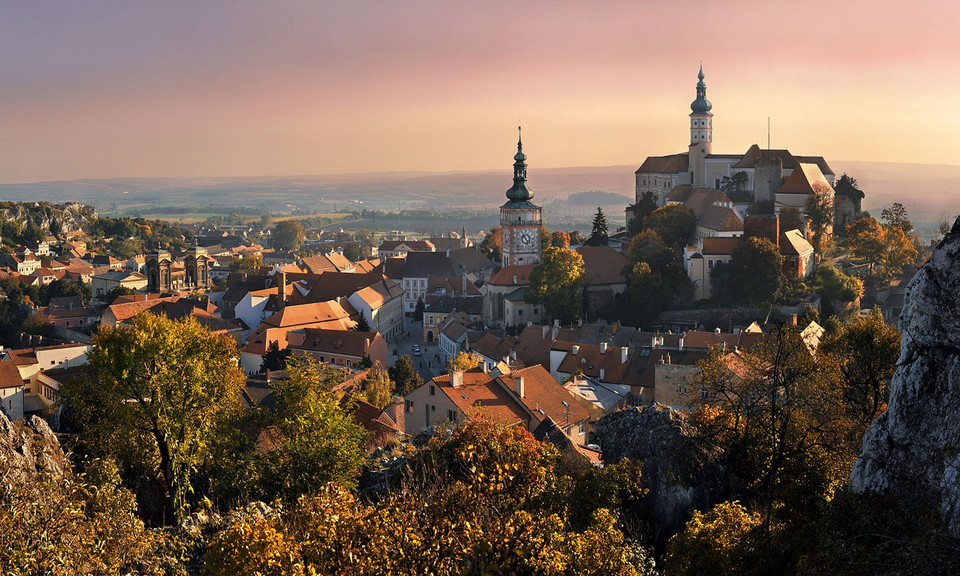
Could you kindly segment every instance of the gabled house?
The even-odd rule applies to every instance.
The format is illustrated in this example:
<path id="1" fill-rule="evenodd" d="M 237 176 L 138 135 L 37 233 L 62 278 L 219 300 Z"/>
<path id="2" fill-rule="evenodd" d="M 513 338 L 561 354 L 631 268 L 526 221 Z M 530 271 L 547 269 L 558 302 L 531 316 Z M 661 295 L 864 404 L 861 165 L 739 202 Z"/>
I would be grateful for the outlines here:
<path id="1" fill-rule="evenodd" d="M 526 303 L 524 299 L 525 293 L 530 284 L 529 277 L 535 264 L 514 266 L 505 266 L 493 274 L 487 284 L 484 298 L 483 321 L 489 326 L 514 326 L 531 322 L 537 323 L 541 321 L 543 316 L 542 305 Z"/>
<path id="2" fill-rule="evenodd" d="M 537 365 L 504 375 L 486 373 L 482 370 L 456 371 L 451 374 L 435 377 L 405 397 L 405 427 L 407 434 L 415 435 L 426 427 L 445 421 L 455 424 L 483 414 L 508 426 L 519 425 L 532 432 L 548 417 L 563 427 L 569 437 L 579 444 L 585 444 L 588 437 L 590 413 L 583 401 L 567 391 L 541 366 Z"/>
<path id="3" fill-rule="evenodd" d="M 257 372 L 262 362 L 262 357 L 266 352 L 271 343 L 276 342 L 280 349 L 285 349 L 291 342 L 290 332 L 307 328 L 319 328 L 331 330 L 351 330 L 356 324 L 354 318 L 358 314 L 345 298 L 340 300 L 285 306 L 259 323 L 246 339 L 246 343 L 241 352 L 241 366 L 245 373 L 250 374 Z M 292 337 L 292 341 L 296 342 L 298 337 Z"/>
<path id="4" fill-rule="evenodd" d="M 449 315 L 455 312 L 460 312 L 464 317 L 461 322 L 467 326 L 472 326 L 482 320 L 483 298 L 478 296 L 463 297 L 459 296 L 441 296 L 425 307 L 423 318 L 423 342 L 433 342 L 439 340 L 439 330 L 446 325 L 446 320 Z"/>
<path id="5" fill-rule="evenodd" d="M 289 348 L 295 352 L 309 354 L 318 362 L 353 368 L 358 367 L 365 357 L 375 364 L 386 367 L 387 359 L 387 344 L 378 332 L 359 332 L 351 330 L 335 330 L 312 328 L 299 329 L 287 332 L 287 343 Z"/>
<path id="6" fill-rule="evenodd" d="M 123 287 L 135 290 L 140 290 L 146 288 L 148 284 L 148 278 L 141 273 L 118 270 L 114 270 L 91 277 L 91 288 L 93 297 L 102 299 L 111 289 L 118 287 Z"/>
<path id="7" fill-rule="evenodd" d="M 10 420 L 14 421 L 22 419 L 24 415 L 25 387 L 24 382 L 15 363 L 10 360 L 0 360 L 0 404 Z"/>
<path id="8" fill-rule="evenodd" d="M 405 258 L 390 258 L 384 261 L 383 273 L 400 284 L 404 291 L 403 309 L 405 313 L 413 313 L 416 307 L 417 302 L 427 294 L 430 278 L 437 277 L 448 278 L 456 274 L 450 260 L 445 253 L 433 252 L 409 252 Z"/>
<path id="9" fill-rule="evenodd" d="M 427 240 L 383 240 L 377 250 L 377 257 L 383 260 L 387 258 L 404 257 L 413 252 L 436 252 L 436 246 L 431 242 Z"/>

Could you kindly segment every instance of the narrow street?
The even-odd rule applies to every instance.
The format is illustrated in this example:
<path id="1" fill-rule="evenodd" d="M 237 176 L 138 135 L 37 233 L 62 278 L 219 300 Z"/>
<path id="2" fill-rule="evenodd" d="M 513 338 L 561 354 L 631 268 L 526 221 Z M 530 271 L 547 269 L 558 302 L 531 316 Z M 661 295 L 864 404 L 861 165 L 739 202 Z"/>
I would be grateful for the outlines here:
<path id="1" fill-rule="evenodd" d="M 437 342 L 428 343 L 422 342 L 422 323 L 415 321 L 409 317 L 404 317 L 405 332 L 398 341 L 390 344 L 390 361 L 393 365 L 402 355 L 409 355 L 416 369 L 424 382 L 439 374 L 442 369 L 442 363 L 439 359 L 439 347 Z M 420 354 L 415 356 L 414 345 L 420 347 Z"/>

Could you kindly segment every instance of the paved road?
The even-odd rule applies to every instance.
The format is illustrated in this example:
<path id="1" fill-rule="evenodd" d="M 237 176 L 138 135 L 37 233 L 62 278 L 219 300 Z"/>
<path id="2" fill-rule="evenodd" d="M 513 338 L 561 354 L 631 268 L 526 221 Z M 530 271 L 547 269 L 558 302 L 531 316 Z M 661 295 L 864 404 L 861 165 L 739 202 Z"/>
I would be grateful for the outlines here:
<path id="1" fill-rule="evenodd" d="M 410 355 L 414 365 L 424 382 L 438 374 L 442 368 L 442 363 L 438 361 L 438 343 L 423 343 L 422 338 L 422 324 L 406 317 L 404 323 L 406 335 L 401 337 L 398 341 L 390 345 L 390 362 L 394 364 L 400 356 Z M 419 345 L 422 355 L 414 356 L 413 345 Z M 394 351 L 398 352 L 395 356 Z"/>

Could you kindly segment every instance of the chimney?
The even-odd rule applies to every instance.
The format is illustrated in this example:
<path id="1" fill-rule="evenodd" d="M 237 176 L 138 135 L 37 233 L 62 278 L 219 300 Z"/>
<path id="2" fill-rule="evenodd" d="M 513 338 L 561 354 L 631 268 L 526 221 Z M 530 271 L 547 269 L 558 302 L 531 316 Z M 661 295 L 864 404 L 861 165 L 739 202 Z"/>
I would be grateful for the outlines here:
<path id="1" fill-rule="evenodd" d="M 546 339 L 548 334 L 550 333 L 550 327 L 546 325 L 543 325 L 542 330 L 542 339 Z"/>
<path id="2" fill-rule="evenodd" d="M 519 376 L 515 379 L 516 387 L 516 394 L 521 398 L 525 398 L 525 384 L 523 376 Z"/>
<path id="3" fill-rule="evenodd" d="M 678 341 L 678 350 L 683 350 L 684 341 L 684 337 L 682 336 L 681 336 Z"/>
<path id="4" fill-rule="evenodd" d="M 533 326 L 532 325 L 532 321 L 528 321 L 527 323 L 527 327 Z"/>
<path id="5" fill-rule="evenodd" d="M 580 346 L 578 345 L 574 345 L 571 349 L 571 353 L 574 355 L 578 355 L 578 354 L 580 350 Z"/>
<path id="6" fill-rule="evenodd" d="M 268 383 L 272 382 L 271 381 L 271 370 L 269 369 L 267 369 L 265 373 L 266 381 Z"/>
<path id="7" fill-rule="evenodd" d="M 486 362 L 485 361 L 481 361 L 480 364 L 484 374 L 488 374 L 488 366 Z"/>
<path id="8" fill-rule="evenodd" d="M 629 347 L 621 347 L 621 364 L 623 364 L 627 362 L 629 354 Z"/>
<path id="9" fill-rule="evenodd" d="M 512 362 L 516 362 L 517 358 L 517 355 L 515 350 L 511 350 L 510 355 L 511 360 Z"/>
<path id="10" fill-rule="evenodd" d="M 605 370 L 604 368 L 600 368 L 599 371 L 599 380 L 602 381 L 604 380 L 605 376 Z"/>
<path id="11" fill-rule="evenodd" d="M 456 370 L 451 373 L 451 377 L 450 379 L 452 388 L 457 388 L 463 386 L 463 374 L 464 374 L 463 370 Z"/>
<path id="12" fill-rule="evenodd" d="M 282 305 L 285 304 L 285 295 L 286 275 L 285 271 L 280 271 L 277 286 L 278 305 Z"/>
<path id="13" fill-rule="evenodd" d="M 513 283 L 514 285 L 518 284 L 518 277 L 519 276 L 515 275 L 513 277 Z"/>
<path id="14" fill-rule="evenodd" d="M 399 395 L 394 395 L 391 403 L 383 411 L 397 424 L 397 428 L 402 431 L 405 429 L 405 402 L 403 397 Z"/>
<path id="15" fill-rule="evenodd" d="M 369 338 L 365 338 L 365 342 L 364 349 L 365 352 L 369 351 L 370 345 L 370 340 Z"/>
<path id="16" fill-rule="evenodd" d="M 600 345 L 600 353 L 605 355 L 608 349 L 608 343 L 606 342 L 601 342 Z"/>

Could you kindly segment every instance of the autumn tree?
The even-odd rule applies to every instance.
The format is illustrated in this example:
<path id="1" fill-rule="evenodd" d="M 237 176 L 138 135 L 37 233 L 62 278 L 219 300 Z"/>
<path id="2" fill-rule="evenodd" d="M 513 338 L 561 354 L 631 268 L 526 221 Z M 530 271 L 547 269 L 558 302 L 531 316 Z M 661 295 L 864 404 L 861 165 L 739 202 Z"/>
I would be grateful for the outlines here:
<path id="1" fill-rule="evenodd" d="M 556 231 L 550 234 L 550 239 L 549 246 L 552 246 L 560 248 L 569 248 L 571 242 L 571 238 L 569 233 L 562 231 Z M 547 247 L 547 244 L 543 245 Z"/>
<path id="2" fill-rule="evenodd" d="M 778 297 L 784 282 L 783 267 L 783 258 L 778 248 L 767 239 L 750 237 L 743 239 L 732 252 L 729 267 L 729 284 L 728 291 L 736 301 L 753 306 L 766 306 L 772 304 Z"/>
<path id="3" fill-rule="evenodd" d="M 314 493 L 331 480 L 350 487 L 356 486 L 356 479 L 365 462 L 364 444 L 368 434 L 350 415 L 332 388 L 349 376 L 346 369 L 316 363 L 308 356 L 296 355 L 287 360 L 288 379 L 274 379 L 271 385 L 274 390 L 270 402 L 261 403 L 244 417 L 244 428 L 253 431 L 254 435 L 243 438 L 223 436 L 218 446 L 214 487 L 219 498 L 229 501 L 237 499 L 242 501 L 257 500 L 272 501 L 279 498 L 291 503 L 304 494 Z"/>
<path id="4" fill-rule="evenodd" d="M 397 359 L 393 367 L 389 369 L 389 375 L 396 385 L 395 392 L 404 396 L 423 385 L 422 379 L 416 370 L 410 355 L 403 355 Z"/>
<path id="5" fill-rule="evenodd" d="M 784 208 L 779 212 L 780 231 L 799 230 L 803 233 L 806 229 L 803 219 L 799 210 L 794 207 L 789 206 Z"/>
<path id="6" fill-rule="evenodd" d="M 79 428 L 78 442 L 85 451 L 96 456 L 116 455 L 125 466 L 144 469 L 163 486 L 169 508 L 178 522 L 185 517 L 188 495 L 193 491 L 192 476 L 208 454 L 210 436 L 219 424 L 236 413 L 245 379 L 238 365 L 238 354 L 234 340 L 227 336 L 213 335 L 192 317 L 176 321 L 144 312 L 118 327 L 102 326 L 95 337 L 89 357 L 88 377 L 68 382 L 60 389 L 61 403 Z"/>
<path id="7" fill-rule="evenodd" d="M 275 227 L 272 237 L 272 243 L 275 249 L 286 251 L 297 251 L 302 247 L 306 238 L 305 234 L 306 230 L 300 220 L 290 219 L 278 222 Z"/>
<path id="8" fill-rule="evenodd" d="M 682 261 L 678 253 L 666 245 L 654 230 L 646 230 L 632 239 L 628 254 L 630 261 L 630 270 L 625 272 L 625 277 L 639 263 L 643 262 L 649 265 L 650 273 L 660 277 L 667 292 L 664 303 L 671 306 L 685 305 L 691 301 L 693 296 L 693 287 L 689 278 L 683 267 Z"/>
<path id="9" fill-rule="evenodd" d="M 821 264 L 814 275 L 814 289 L 823 297 L 825 313 L 833 313 L 833 301 L 844 302 L 852 302 L 863 296 L 864 291 L 863 282 L 857 278 L 843 273 L 830 264 Z"/>
<path id="10" fill-rule="evenodd" d="M 858 446 L 850 441 L 851 420 L 846 414 L 837 364 L 815 353 L 796 327 L 783 326 L 777 333 L 748 350 L 731 353 L 715 350 L 706 361 L 699 363 L 700 373 L 691 380 L 691 386 L 705 390 L 710 404 L 721 412 L 700 429 L 705 436 L 723 439 L 721 443 L 729 453 L 734 471 L 744 484 L 740 497 L 763 501 L 764 533 L 769 546 L 772 528 L 779 521 L 772 517 L 775 511 L 791 514 L 794 520 L 801 518 L 820 498 L 846 479 Z"/>
<path id="11" fill-rule="evenodd" d="M 582 285 L 585 273 L 583 258 L 574 250 L 549 247 L 543 251 L 540 263 L 534 266 L 530 275 L 530 285 L 525 294 L 525 301 L 532 304 L 541 304 L 551 318 L 559 319 L 563 322 L 569 322 L 579 316 L 581 303 L 578 292 Z"/>
<path id="12" fill-rule="evenodd" d="M 110 289 L 104 296 L 104 302 L 107 306 L 113 304 L 115 300 L 121 296 L 137 295 L 137 290 L 124 286 L 119 286 L 119 285 Z"/>
<path id="13" fill-rule="evenodd" d="M 604 246 L 608 245 L 609 238 L 608 235 L 608 227 L 606 219 L 601 207 L 598 207 L 593 223 L 591 235 L 587 241 L 587 245 L 594 246 Z"/>
<path id="14" fill-rule="evenodd" d="M 908 212 L 904 205 L 896 201 L 890 206 L 883 209 L 881 213 L 881 218 L 885 226 L 889 228 L 898 228 L 907 236 L 913 233 L 914 228 L 909 218 Z"/>
<path id="15" fill-rule="evenodd" d="M 735 171 L 731 176 L 722 176 L 720 190 L 729 198 L 735 202 L 750 202 L 752 199 L 747 191 L 748 177 L 747 173 L 743 171 Z"/>
<path id="16" fill-rule="evenodd" d="M 737 501 L 719 503 L 707 512 L 695 511 L 682 532 L 672 537 L 668 543 L 664 559 L 665 573 L 681 576 L 725 576 L 733 574 L 762 574 L 763 541 L 761 531 L 763 521 L 760 514 L 748 510 Z"/>
<path id="17" fill-rule="evenodd" d="M 697 217 L 691 208 L 678 204 L 672 204 L 657 209 L 645 218 L 643 229 L 655 230 L 666 245 L 678 251 L 687 245 L 696 235 Z"/>
<path id="18" fill-rule="evenodd" d="M 378 363 L 367 371 L 367 375 L 361 382 L 359 391 L 355 396 L 356 399 L 364 401 L 378 408 L 382 409 L 390 404 L 396 385 L 390 378 L 387 370 L 383 369 Z"/>
<path id="19" fill-rule="evenodd" d="M 619 319 L 626 324 L 633 326 L 647 326 L 657 318 L 661 312 L 669 307 L 671 295 L 662 276 L 653 273 L 647 262 L 639 262 L 632 267 L 626 276 L 627 284 L 626 290 L 619 300 Z"/>
<path id="20" fill-rule="evenodd" d="M 104 458 L 87 462 L 84 474 L 77 474 L 69 468 L 60 473 L 47 468 L 33 472 L 15 468 L 14 459 L 3 458 L 0 462 L 0 476 L 3 480 L 0 497 L 0 573 L 14 575 L 137 574 L 162 574 L 175 567 L 162 558 L 163 536 L 146 528 L 136 514 L 137 508 L 134 495 L 123 487 L 115 463 Z"/>
<path id="21" fill-rule="evenodd" d="M 833 191 L 828 185 L 821 182 L 814 182 L 813 191 L 809 196 L 804 209 L 804 216 L 808 220 L 811 233 L 811 243 L 818 254 L 824 253 L 829 245 L 829 238 L 832 228 L 834 217 Z"/>
<path id="22" fill-rule="evenodd" d="M 259 254 L 243 257 L 237 256 L 232 259 L 229 267 L 229 271 L 251 275 L 258 273 L 262 265 L 262 256 Z"/>
<path id="23" fill-rule="evenodd" d="M 630 216 L 627 225 L 627 229 L 628 233 L 631 237 L 643 231 L 644 222 L 647 216 L 653 212 L 658 208 L 658 202 L 656 194 L 647 189 L 639 198 L 636 203 L 627 207 L 627 212 Z"/>
<path id="24" fill-rule="evenodd" d="M 846 234 L 848 247 L 854 255 L 867 261 L 872 272 L 879 266 L 883 265 L 886 248 L 886 234 L 884 229 L 875 218 L 864 216 L 855 220 L 847 226 Z"/>
<path id="25" fill-rule="evenodd" d="M 460 371 L 467 371 L 475 369 L 483 359 L 480 356 L 470 352 L 465 351 L 461 351 L 454 357 L 448 360 L 446 367 L 447 372 Z"/>
<path id="26" fill-rule="evenodd" d="M 494 226 L 484 238 L 479 247 L 480 252 L 485 255 L 489 259 L 495 262 L 502 262 L 502 228 L 499 226 Z"/>
<path id="27" fill-rule="evenodd" d="M 842 325 L 839 330 L 826 336 L 821 346 L 823 353 L 833 355 L 836 359 L 843 378 L 845 400 L 853 415 L 863 425 L 860 434 L 886 407 L 889 396 L 888 384 L 896 369 L 896 362 L 900 353 L 900 332 L 884 320 L 879 308 L 874 308 L 868 316 L 858 316 Z"/>

